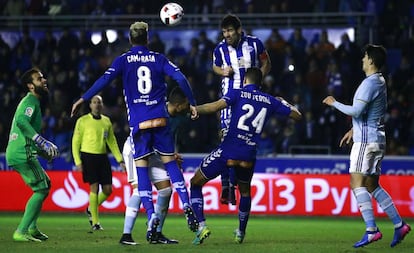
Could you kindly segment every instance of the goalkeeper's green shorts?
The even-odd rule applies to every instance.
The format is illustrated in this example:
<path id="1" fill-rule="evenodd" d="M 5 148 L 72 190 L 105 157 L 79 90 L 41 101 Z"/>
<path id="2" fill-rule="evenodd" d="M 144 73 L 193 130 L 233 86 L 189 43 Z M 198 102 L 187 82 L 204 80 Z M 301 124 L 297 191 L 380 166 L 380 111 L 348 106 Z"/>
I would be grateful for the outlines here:
<path id="1" fill-rule="evenodd" d="M 42 167 L 40 163 L 36 158 L 25 163 L 14 165 L 11 167 L 15 170 L 20 174 L 26 184 L 34 191 L 36 191 L 50 188 L 50 179 Z"/>

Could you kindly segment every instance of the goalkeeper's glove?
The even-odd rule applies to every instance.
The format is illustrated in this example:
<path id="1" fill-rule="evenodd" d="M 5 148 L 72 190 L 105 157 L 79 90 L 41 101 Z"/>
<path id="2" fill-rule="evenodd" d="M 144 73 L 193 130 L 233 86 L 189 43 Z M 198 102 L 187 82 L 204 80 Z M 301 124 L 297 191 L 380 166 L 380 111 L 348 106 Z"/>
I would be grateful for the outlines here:
<path id="1" fill-rule="evenodd" d="M 33 139 L 39 148 L 46 152 L 48 156 L 52 159 L 58 156 L 59 154 L 58 148 L 56 145 L 49 141 L 44 138 L 38 134 L 37 134 L 31 139 Z"/>

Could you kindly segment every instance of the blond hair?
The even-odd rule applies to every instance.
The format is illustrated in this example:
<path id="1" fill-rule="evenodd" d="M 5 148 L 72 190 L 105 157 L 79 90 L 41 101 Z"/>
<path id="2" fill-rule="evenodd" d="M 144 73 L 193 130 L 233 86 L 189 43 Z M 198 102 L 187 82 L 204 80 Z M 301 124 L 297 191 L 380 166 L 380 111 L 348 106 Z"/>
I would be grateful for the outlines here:
<path id="1" fill-rule="evenodd" d="M 131 25 L 129 31 L 130 39 L 133 44 L 139 44 L 143 45 L 147 43 L 148 29 L 148 25 L 146 22 L 138 21 L 132 24 Z"/>

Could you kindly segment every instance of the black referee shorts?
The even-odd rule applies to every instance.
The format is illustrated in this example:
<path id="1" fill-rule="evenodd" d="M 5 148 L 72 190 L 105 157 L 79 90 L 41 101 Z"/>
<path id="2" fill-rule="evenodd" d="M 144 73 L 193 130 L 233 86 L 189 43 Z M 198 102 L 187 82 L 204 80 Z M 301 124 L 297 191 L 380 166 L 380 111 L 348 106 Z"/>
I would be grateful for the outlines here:
<path id="1" fill-rule="evenodd" d="M 107 154 L 93 154 L 81 152 L 80 154 L 81 158 L 83 171 L 82 172 L 83 177 L 83 181 L 90 184 L 97 183 L 104 185 L 112 184 L 112 172 L 110 162 Z"/>

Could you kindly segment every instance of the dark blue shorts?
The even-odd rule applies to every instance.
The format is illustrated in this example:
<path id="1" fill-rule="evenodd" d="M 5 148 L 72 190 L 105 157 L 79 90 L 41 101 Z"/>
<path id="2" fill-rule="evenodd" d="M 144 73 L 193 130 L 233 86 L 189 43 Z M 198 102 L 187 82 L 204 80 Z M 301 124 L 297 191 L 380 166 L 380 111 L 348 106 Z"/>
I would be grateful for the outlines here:
<path id="1" fill-rule="evenodd" d="M 149 155 L 156 152 L 162 155 L 173 155 L 175 151 L 174 141 L 173 136 L 168 125 L 164 127 L 159 127 L 142 130 L 140 130 L 133 136 L 134 148 L 134 159 L 140 159 Z"/>
<path id="2" fill-rule="evenodd" d="M 202 173 L 206 178 L 210 180 L 220 175 L 224 172 L 230 168 L 227 165 L 227 161 L 232 158 L 226 156 L 225 151 L 219 147 L 212 151 L 208 156 L 204 158 L 199 167 Z M 244 168 L 234 167 L 235 175 L 236 180 L 243 182 L 250 183 L 252 179 L 254 170 L 254 160 L 252 168 Z"/>

